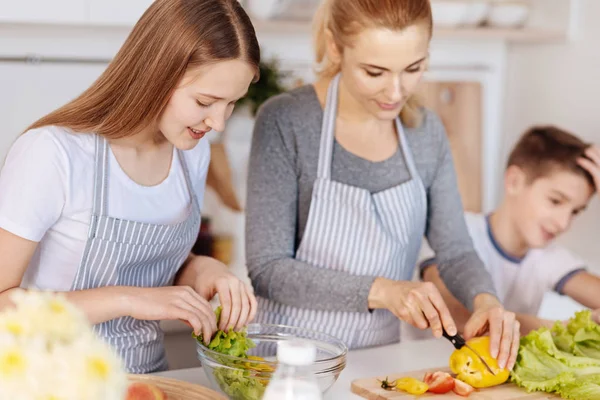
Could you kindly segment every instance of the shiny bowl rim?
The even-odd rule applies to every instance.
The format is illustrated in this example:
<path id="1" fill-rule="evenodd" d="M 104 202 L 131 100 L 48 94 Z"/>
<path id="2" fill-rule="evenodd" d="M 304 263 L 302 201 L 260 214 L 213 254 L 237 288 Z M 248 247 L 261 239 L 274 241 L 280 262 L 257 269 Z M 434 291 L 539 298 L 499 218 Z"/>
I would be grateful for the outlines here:
<path id="1" fill-rule="evenodd" d="M 300 330 L 309 334 L 313 334 L 323 336 L 340 345 L 342 351 L 339 355 L 332 357 L 315 361 L 314 365 L 316 366 L 338 360 L 340 360 L 340 364 L 335 365 L 345 364 L 345 360 L 348 353 L 348 349 L 345 343 L 339 339 L 331 335 L 310 329 L 280 324 L 251 323 L 249 326 L 256 325 L 264 327 L 279 328 L 296 330 Z M 245 358 L 224 354 L 210 349 L 203 343 L 197 340 L 196 341 L 197 353 L 213 361 L 218 362 L 215 358 L 206 356 L 206 354 L 213 355 L 232 361 L 244 362 L 259 365 L 265 365 L 274 366 L 278 363 L 269 361 L 262 361 Z M 297 338 L 302 340 L 304 338 Z"/>
<path id="2" fill-rule="evenodd" d="M 336 365 L 330 368 L 316 371 L 313 371 L 314 376 L 318 378 L 333 376 L 341 374 L 346 367 L 348 365 L 344 362 Z M 214 360 L 210 359 L 208 360 L 217 365 L 203 364 L 202 367 L 205 372 L 208 373 L 208 370 L 214 370 L 218 368 L 224 368 L 234 370 L 242 370 L 246 371 L 248 370 L 241 367 L 224 365 L 220 364 Z M 252 375 L 254 378 L 265 379 L 270 379 L 275 372 L 275 370 L 271 371 L 260 371 L 252 370 Z"/>

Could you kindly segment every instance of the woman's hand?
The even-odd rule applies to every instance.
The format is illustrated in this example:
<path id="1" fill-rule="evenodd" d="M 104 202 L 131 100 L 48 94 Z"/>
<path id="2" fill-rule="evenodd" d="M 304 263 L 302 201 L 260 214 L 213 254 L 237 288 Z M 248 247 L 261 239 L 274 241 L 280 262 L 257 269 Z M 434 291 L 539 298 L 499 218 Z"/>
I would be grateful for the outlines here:
<path id="1" fill-rule="evenodd" d="M 207 257 L 198 257 L 192 259 L 189 266 L 196 271 L 196 276 L 194 280 L 193 287 L 199 295 L 208 300 L 212 299 L 215 295 L 219 295 L 219 300 L 222 307 L 220 320 L 218 328 L 224 331 L 228 329 L 240 330 L 255 318 L 257 307 L 257 300 L 249 287 L 228 270 L 227 266 L 215 259 Z"/>
<path id="2" fill-rule="evenodd" d="M 369 296 L 369 309 L 384 308 L 389 310 L 400 319 L 420 329 L 431 328 L 435 337 L 440 338 L 443 333 L 442 326 L 449 335 L 455 335 L 457 331 L 456 325 L 440 293 L 433 283 L 427 282 L 395 281 L 377 277 L 372 287 Z"/>
<path id="3" fill-rule="evenodd" d="M 520 324 L 513 312 L 506 311 L 495 296 L 488 294 L 481 294 L 475 297 L 474 304 L 474 311 L 471 317 L 465 326 L 464 337 L 466 340 L 489 333 L 490 339 L 490 354 L 497 360 L 500 367 L 512 370 L 517 358 L 520 340 Z"/>
<path id="4" fill-rule="evenodd" d="M 167 287 L 147 288 L 130 287 L 127 293 L 128 315 L 138 320 L 182 320 L 192 327 L 196 335 L 202 334 L 204 339 L 208 344 L 217 327 L 215 314 L 209 302 L 189 286 L 171 286 Z"/>

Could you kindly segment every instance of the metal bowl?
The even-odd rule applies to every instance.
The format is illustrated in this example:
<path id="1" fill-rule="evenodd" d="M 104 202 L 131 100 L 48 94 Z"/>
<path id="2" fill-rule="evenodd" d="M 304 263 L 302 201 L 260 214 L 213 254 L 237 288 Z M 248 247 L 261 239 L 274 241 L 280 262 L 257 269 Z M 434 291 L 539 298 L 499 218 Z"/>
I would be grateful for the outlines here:
<path id="1" fill-rule="evenodd" d="M 219 391 L 233 400 L 260 400 L 277 366 L 276 359 L 277 344 L 282 341 L 302 339 L 314 344 L 317 350 L 317 359 L 312 368 L 319 385 L 323 394 L 327 392 L 337 380 L 346 365 L 347 347 L 343 342 L 327 334 L 301 328 L 280 325 L 250 324 L 247 329 L 248 337 L 255 343 L 256 347 L 250 350 L 248 359 L 225 355 L 209 349 L 202 343 L 197 342 L 197 353 L 202 366 L 213 389 Z"/>

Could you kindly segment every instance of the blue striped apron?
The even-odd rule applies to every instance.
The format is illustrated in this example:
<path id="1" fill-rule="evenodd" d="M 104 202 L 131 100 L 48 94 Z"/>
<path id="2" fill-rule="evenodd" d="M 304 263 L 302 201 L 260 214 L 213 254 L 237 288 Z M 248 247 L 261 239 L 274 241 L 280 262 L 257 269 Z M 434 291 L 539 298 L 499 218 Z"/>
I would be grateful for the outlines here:
<path id="1" fill-rule="evenodd" d="M 72 285 L 72 290 L 83 290 L 109 286 L 158 287 L 172 285 L 176 273 L 189 254 L 199 232 L 200 220 L 200 208 L 190 178 L 188 169 L 182 151 L 177 152 L 191 198 L 187 216 L 182 222 L 168 225 L 152 224 L 120 219 L 108 216 L 108 193 L 109 183 L 108 158 L 109 150 L 108 141 L 96 134 L 94 197 L 88 238 L 81 262 Z M 146 373 L 165 370 L 168 368 L 163 342 L 164 333 L 159 327 L 159 321 L 138 320 L 130 317 L 123 317 L 100 323 L 93 328 L 103 338 L 119 353 L 128 371 L 132 373 Z"/>
<path id="2" fill-rule="evenodd" d="M 340 74 L 329 85 L 323 120 L 317 178 L 314 184 L 306 228 L 296 255 L 296 259 L 318 267 L 344 272 L 353 275 L 364 275 L 382 277 L 395 280 L 411 280 L 425 230 L 427 210 L 426 192 L 416 169 L 400 120 L 396 118 L 396 126 L 403 155 L 411 176 L 409 181 L 374 194 L 364 189 L 344 184 L 331 180 L 331 168 Z M 381 309 L 363 313 L 353 312 L 322 311 L 288 306 L 260 296 L 257 320 L 263 323 L 290 325 L 319 331 L 338 337 L 351 349 L 389 344 L 400 341 L 400 322 L 390 311 Z"/>

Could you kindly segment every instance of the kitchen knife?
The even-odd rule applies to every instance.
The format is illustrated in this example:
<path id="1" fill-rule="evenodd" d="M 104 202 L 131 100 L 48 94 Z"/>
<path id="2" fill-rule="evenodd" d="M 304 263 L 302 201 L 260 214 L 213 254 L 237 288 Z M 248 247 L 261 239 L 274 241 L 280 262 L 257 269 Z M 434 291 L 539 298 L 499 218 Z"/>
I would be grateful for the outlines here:
<path id="1" fill-rule="evenodd" d="M 451 342 L 458 351 L 465 346 L 475 354 L 481 361 L 492 375 L 496 375 L 494 372 L 481 355 L 468 345 L 463 337 L 459 333 L 453 336 L 449 335 L 443 328 L 443 336 Z"/>

